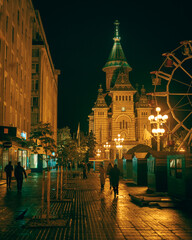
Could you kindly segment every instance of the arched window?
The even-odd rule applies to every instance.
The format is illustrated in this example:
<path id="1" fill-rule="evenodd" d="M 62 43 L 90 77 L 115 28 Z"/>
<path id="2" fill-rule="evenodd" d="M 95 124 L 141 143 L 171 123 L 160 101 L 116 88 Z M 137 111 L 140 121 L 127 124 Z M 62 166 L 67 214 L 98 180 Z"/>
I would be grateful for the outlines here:
<path id="1" fill-rule="evenodd" d="M 129 101 L 131 101 L 131 96 L 129 96 Z"/>
<path id="2" fill-rule="evenodd" d="M 126 95 L 126 100 L 127 102 L 128 98 Z"/>
<path id="3" fill-rule="evenodd" d="M 122 96 L 122 100 L 124 101 L 124 96 Z"/>
<path id="4" fill-rule="evenodd" d="M 121 101 L 121 96 L 119 96 L 119 101 Z"/>
<path id="5" fill-rule="evenodd" d="M 116 96 L 116 101 L 118 101 L 118 96 Z"/>

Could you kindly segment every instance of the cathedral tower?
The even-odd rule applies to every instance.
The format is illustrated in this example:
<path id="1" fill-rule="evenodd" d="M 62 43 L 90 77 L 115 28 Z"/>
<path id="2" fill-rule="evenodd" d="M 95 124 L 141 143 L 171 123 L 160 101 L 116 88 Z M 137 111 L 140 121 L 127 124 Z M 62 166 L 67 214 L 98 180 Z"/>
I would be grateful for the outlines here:
<path id="1" fill-rule="evenodd" d="M 120 41 L 121 39 L 119 35 L 119 24 L 120 24 L 117 19 L 114 24 L 115 26 L 115 35 L 113 39 L 114 40 L 114 44 L 112 50 L 106 63 L 104 67 L 103 66 L 103 71 L 106 72 L 106 91 L 110 91 L 110 88 L 114 86 L 114 83 L 117 77 L 119 68 L 122 67 L 124 67 L 124 69 L 126 72 L 127 73 L 131 71 L 132 69 L 127 62 L 126 58 L 123 51 Z"/>

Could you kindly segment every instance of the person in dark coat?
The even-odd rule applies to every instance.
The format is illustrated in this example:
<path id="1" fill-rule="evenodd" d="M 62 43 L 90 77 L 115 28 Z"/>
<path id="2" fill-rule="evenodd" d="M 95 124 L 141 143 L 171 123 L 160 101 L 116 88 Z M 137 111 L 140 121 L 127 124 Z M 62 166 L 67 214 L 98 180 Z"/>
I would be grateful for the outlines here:
<path id="1" fill-rule="evenodd" d="M 26 179 L 27 177 L 25 170 L 20 164 L 20 162 L 18 162 L 16 167 L 15 168 L 15 177 L 17 182 L 17 186 L 18 192 L 21 192 L 22 188 L 23 180 L 23 175 L 24 173 Z"/>
<path id="2" fill-rule="evenodd" d="M 118 196 L 118 189 L 119 181 L 120 171 L 117 167 L 117 163 L 116 165 L 115 163 L 114 168 L 113 167 L 110 171 L 111 181 L 111 183 L 113 187 L 114 192 L 114 196 L 115 198 L 117 194 Z"/>
<path id="3" fill-rule="evenodd" d="M 109 163 L 107 169 L 107 175 L 109 176 L 110 186 L 110 190 L 112 186 L 111 180 L 111 177 L 110 173 L 112 168 L 113 168 L 111 163 Z"/>
<path id="4" fill-rule="evenodd" d="M 103 167 L 103 164 L 100 164 L 100 168 L 99 173 L 100 171 L 100 177 L 101 191 L 104 189 L 105 181 L 105 171 Z"/>
<path id="5" fill-rule="evenodd" d="M 11 190 L 11 181 L 12 175 L 13 167 L 11 163 L 11 161 L 8 162 L 10 163 L 6 165 L 4 170 L 6 173 L 7 186 L 8 187 L 6 188 Z"/>

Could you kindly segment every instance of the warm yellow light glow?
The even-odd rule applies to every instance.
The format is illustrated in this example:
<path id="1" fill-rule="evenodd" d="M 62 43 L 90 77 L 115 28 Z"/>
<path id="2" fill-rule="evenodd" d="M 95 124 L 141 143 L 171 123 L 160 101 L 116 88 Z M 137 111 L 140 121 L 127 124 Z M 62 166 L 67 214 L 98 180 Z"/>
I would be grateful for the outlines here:
<path id="1" fill-rule="evenodd" d="M 163 120 L 167 120 L 168 118 L 167 114 L 166 116 L 165 114 L 163 117 Z"/>
<path id="2" fill-rule="evenodd" d="M 179 152 L 180 151 L 181 152 L 185 152 L 185 149 L 184 148 L 180 148 Z"/>
<path id="3" fill-rule="evenodd" d="M 159 108 L 158 106 L 156 109 L 157 112 L 160 112 L 161 110 L 160 106 Z"/>

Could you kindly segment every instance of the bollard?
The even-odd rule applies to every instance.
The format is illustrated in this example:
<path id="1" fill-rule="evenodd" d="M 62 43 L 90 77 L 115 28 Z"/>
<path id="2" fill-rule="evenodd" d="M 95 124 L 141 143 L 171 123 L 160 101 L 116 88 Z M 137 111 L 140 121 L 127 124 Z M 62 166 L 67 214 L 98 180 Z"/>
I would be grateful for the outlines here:
<path id="1" fill-rule="evenodd" d="M 59 187 L 59 167 L 58 165 L 57 172 L 57 187 L 56 198 L 58 201 L 58 197 Z"/>
<path id="2" fill-rule="evenodd" d="M 60 200 L 62 200 L 62 196 L 63 184 L 63 166 L 61 166 L 61 171 L 60 176 L 61 180 L 60 178 L 60 185 L 61 183 L 60 188 Z"/>
<path id="3" fill-rule="evenodd" d="M 49 223 L 50 213 L 50 171 L 48 171 L 47 174 L 47 223 Z"/>

